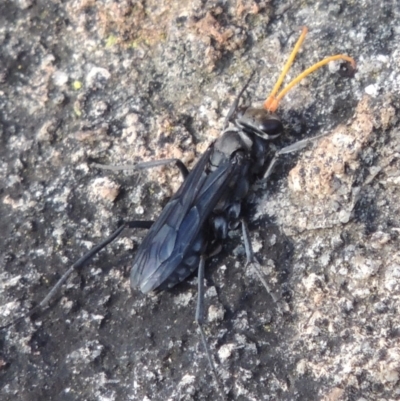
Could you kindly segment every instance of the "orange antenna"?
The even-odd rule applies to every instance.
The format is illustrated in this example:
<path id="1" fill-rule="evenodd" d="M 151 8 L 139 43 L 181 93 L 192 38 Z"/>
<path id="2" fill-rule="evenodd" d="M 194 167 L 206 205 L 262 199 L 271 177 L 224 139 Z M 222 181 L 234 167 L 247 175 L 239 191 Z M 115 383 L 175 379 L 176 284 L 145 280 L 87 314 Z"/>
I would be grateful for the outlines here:
<path id="1" fill-rule="evenodd" d="M 353 58 L 346 55 L 341 55 L 341 54 L 328 57 L 315 64 L 304 71 L 294 79 L 276 96 L 276 94 L 281 86 L 283 81 L 289 70 L 298 52 L 300 47 L 303 42 L 308 31 L 307 27 L 303 27 L 302 32 L 283 69 L 271 93 L 264 103 L 263 107 L 268 111 L 275 112 L 278 107 L 281 100 L 293 87 L 310 74 L 325 65 L 332 61 L 340 59 L 348 61 L 351 65 L 353 69 L 356 69 L 356 63 Z"/>

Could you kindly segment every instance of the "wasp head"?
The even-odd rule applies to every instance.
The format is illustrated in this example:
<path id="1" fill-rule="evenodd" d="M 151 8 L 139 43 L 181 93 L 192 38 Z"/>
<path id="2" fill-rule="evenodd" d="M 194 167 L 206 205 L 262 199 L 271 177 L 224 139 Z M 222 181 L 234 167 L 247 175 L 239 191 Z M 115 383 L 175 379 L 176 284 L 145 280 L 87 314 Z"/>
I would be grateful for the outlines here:
<path id="1" fill-rule="evenodd" d="M 269 140 L 276 138 L 283 132 L 283 126 L 281 121 L 277 115 L 262 108 L 254 108 L 250 107 L 248 108 L 239 110 L 235 120 L 235 124 L 249 134 L 254 134 L 264 139 Z"/>

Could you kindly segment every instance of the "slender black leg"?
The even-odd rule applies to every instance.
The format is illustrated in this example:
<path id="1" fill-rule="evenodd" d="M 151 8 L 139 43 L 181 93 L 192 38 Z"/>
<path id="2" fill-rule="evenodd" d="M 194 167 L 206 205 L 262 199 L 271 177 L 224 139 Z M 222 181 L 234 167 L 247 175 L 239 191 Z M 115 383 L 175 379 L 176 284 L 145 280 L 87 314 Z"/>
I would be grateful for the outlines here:
<path id="1" fill-rule="evenodd" d="M 206 336 L 203 328 L 204 320 L 204 274 L 206 255 L 201 255 L 200 262 L 198 270 L 198 298 L 197 302 L 195 320 L 198 325 L 202 341 L 208 361 L 209 365 L 214 377 L 219 392 L 222 400 L 225 401 L 226 399 L 223 390 L 222 386 L 218 377 L 211 353 L 209 349 Z"/>
<path id="2" fill-rule="evenodd" d="M 296 142 L 288 146 L 283 148 L 276 152 L 268 167 L 267 171 L 265 173 L 263 178 L 264 180 L 268 178 L 271 174 L 280 156 L 291 153 L 296 152 L 303 149 L 311 143 L 316 140 L 327 135 L 328 134 L 323 134 L 312 138 L 304 139 Z"/>
<path id="3" fill-rule="evenodd" d="M 144 228 L 149 229 L 153 223 L 153 221 L 132 221 L 124 223 L 108 237 L 100 243 L 92 248 L 92 249 L 75 262 L 62 276 L 52 288 L 42 301 L 36 306 L 26 313 L 7 324 L 7 325 L 0 327 L 0 330 L 7 328 L 17 323 L 25 318 L 29 317 L 36 313 L 41 312 L 49 303 L 54 297 L 62 286 L 74 271 L 82 269 L 86 263 L 109 244 L 119 237 L 122 232 L 126 227 L 133 228 Z"/>
<path id="4" fill-rule="evenodd" d="M 174 159 L 167 159 L 151 161 L 143 162 L 138 163 L 134 165 L 115 165 L 117 166 L 98 164 L 100 163 L 92 163 L 91 165 L 98 168 L 108 170 L 114 171 L 131 170 L 139 170 L 157 167 L 175 163 L 185 180 L 189 172 L 184 164 L 181 160 L 173 158 Z"/>
<path id="5" fill-rule="evenodd" d="M 250 83 L 255 74 L 256 71 L 253 71 L 248 80 L 243 87 L 236 98 L 231 107 L 226 117 L 224 122 L 223 129 L 224 131 L 228 126 L 230 121 L 236 110 L 237 110 L 240 99 Z"/>
<path id="6" fill-rule="evenodd" d="M 278 300 L 271 290 L 261 270 L 260 265 L 254 254 L 251 243 L 250 236 L 247 224 L 244 219 L 241 219 L 242 227 L 242 232 L 244 243 L 247 261 L 247 265 L 250 265 L 254 269 L 256 273 L 266 290 L 271 296 L 276 303 Z"/>

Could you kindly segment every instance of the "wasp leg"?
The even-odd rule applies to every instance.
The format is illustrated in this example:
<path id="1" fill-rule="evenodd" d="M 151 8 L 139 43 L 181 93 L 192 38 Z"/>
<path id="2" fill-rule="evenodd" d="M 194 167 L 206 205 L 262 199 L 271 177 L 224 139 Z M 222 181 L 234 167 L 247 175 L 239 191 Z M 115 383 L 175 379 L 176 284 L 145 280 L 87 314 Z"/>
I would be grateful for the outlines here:
<path id="1" fill-rule="evenodd" d="M 237 110 L 240 99 L 250 83 L 255 74 L 255 69 L 250 76 L 248 80 L 243 87 L 235 99 L 226 117 L 224 122 L 223 129 L 224 130 L 228 127 L 229 123 L 230 122 L 231 122 L 236 110 Z"/>
<path id="2" fill-rule="evenodd" d="M 304 139 L 296 142 L 288 146 L 281 149 L 276 152 L 268 167 L 268 168 L 263 177 L 264 180 L 268 178 L 271 174 L 280 156 L 291 153 L 299 151 L 303 149 L 309 145 L 309 144 L 318 139 L 327 135 L 329 134 L 327 133 L 311 138 Z"/>
<path id="3" fill-rule="evenodd" d="M 73 272 L 82 269 L 86 263 L 109 244 L 121 235 L 122 231 L 127 227 L 132 228 L 142 228 L 149 229 L 153 223 L 153 221 L 132 221 L 124 223 L 108 237 L 100 243 L 92 248 L 92 249 L 75 262 L 61 277 L 41 302 L 29 311 L 21 316 L 13 320 L 4 326 L 0 326 L 0 330 L 14 325 L 20 321 L 44 310 L 44 309 L 54 297 L 62 286 Z"/>
<path id="4" fill-rule="evenodd" d="M 216 370 L 208 344 L 206 336 L 203 328 L 204 320 L 204 275 L 206 255 L 201 255 L 198 271 L 198 297 L 196 309 L 195 320 L 198 326 L 200 332 L 201 338 L 203 344 L 210 368 L 212 372 L 219 392 L 222 400 L 225 401 L 226 399 L 223 389 L 217 374 Z"/>
<path id="5" fill-rule="evenodd" d="M 247 266 L 251 266 L 255 271 L 266 290 L 270 295 L 275 302 L 279 301 L 278 300 L 271 290 L 270 286 L 269 286 L 261 269 L 261 265 L 256 258 L 251 244 L 250 235 L 247 224 L 244 219 L 241 219 L 242 228 L 242 232 L 245 250 L 247 261 Z"/>
<path id="6" fill-rule="evenodd" d="M 138 163 L 134 165 L 115 165 L 115 166 L 96 163 L 92 163 L 91 166 L 106 170 L 116 171 L 129 170 L 139 170 L 157 167 L 175 163 L 179 169 L 184 179 L 185 179 L 189 173 L 189 171 L 181 160 L 174 158 L 170 159 L 165 159 L 152 161 L 142 162 Z"/>

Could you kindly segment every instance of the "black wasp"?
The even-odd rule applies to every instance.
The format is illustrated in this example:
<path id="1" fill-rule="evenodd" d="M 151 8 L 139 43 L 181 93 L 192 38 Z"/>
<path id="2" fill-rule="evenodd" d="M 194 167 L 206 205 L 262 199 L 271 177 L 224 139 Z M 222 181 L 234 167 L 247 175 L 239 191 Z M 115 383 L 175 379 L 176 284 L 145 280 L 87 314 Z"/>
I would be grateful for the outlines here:
<path id="1" fill-rule="evenodd" d="M 175 163 L 182 173 L 184 181 L 177 192 L 166 205 L 156 221 L 135 221 L 123 223 L 114 233 L 72 265 L 43 300 L 31 311 L 2 328 L 7 327 L 45 307 L 74 270 L 81 268 L 95 255 L 120 235 L 125 227 L 150 229 L 134 256 L 130 279 L 132 288 L 138 288 L 144 293 L 169 289 L 185 279 L 198 268 L 198 299 L 195 319 L 198 325 L 209 364 L 215 378 L 222 399 L 225 399 L 225 392 L 219 381 L 202 326 L 203 322 L 204 296 L 204 274 L 205 260 L 218 252 L 229 231 L 242 227 L 247 260 L 253 266 L 268 291 L 268 285 L 263 277 L 253 253 L 246 223 L 241 217 L 241 206 L 252 184 L 259 178 L 267 179 L 280 155 L 300 150 L 308 144 L 310 140 L 299 141 L 276 152 L 271 161 L 270 143 L 283 132 L 282 120 L 274 113 L 284 95 L 306 76 L 331 61 L 341 59 L 351 63 L 351 69 L 355 71 L 355 63 L 353 59 L 344 55 L 331 56 L 310 67 L 292 81 L 277 95 L 279 89 L 307 33 L 307 29 L 303 27 L 303 31 L 292 52 L 271 94 L 265 102 L 262 108 L 242 108 L 238 106 L 240 98 L 247 87 L 252 77 L 248 81 L 237 97 L 227 116 L 221 136 L 211 144 L 190 172 L 180 160 L 172 159 L 140 163 L 135 166 L 136 169 L 151 168 L 171 163 Z M 125 167 L 111 167 L 95 164 L 99 168 L 122 169 Z"/>

